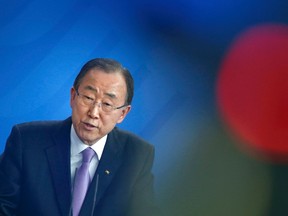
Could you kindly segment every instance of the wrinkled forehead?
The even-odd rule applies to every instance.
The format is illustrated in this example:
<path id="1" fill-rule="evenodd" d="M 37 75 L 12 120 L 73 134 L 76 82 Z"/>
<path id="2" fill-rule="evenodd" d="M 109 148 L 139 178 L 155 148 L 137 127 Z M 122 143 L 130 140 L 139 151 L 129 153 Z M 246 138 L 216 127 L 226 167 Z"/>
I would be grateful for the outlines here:
<path id="1" fill-rule="evenodd" d="M 98 69 L 93 69 L 88 72 L 82 79 L 79 87 L 92 93 L 99 94 L 105 94 L 105 96 L 107 96 L 111 98 L 119 98 L 126 97 L 127 91 L 125 80 L 122 74 L 118 72 L 109 73 L 102 71 Z"/>
<path id="2" fill-rule="evenodd" d="M 112 99 L 116 99 L 121 98 L 121 91 L 119 92 L 117 88 L 100 89 L 100 88 L 90 85 L 83 85 L 83 87 L 82 87 L 85 93 L 93 94 L 93 95 L 105 97 Z"/>

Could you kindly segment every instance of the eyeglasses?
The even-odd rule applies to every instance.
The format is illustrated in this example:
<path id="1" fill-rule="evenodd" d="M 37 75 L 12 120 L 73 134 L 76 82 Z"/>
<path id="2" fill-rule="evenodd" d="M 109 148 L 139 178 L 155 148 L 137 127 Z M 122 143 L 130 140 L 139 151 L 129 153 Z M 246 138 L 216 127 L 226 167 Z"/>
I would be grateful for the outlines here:
<path id="1" fill-rule="evenodd" d="M 126 106 L 127 106 L 127 104 L 121 105 L 123 106 L 116 107 L 111 104 L 107 102 L 96 102 L 96 100 L 95 99 L 83 94 L 80 94 L 77 89 L 76 92 L 78 97 L 79 95 L 80 103 L 84 106 L 89 106 L 89 107 L 97 105 L 103 112 L 110 112 L 114 110 L 120 109 Z"/>

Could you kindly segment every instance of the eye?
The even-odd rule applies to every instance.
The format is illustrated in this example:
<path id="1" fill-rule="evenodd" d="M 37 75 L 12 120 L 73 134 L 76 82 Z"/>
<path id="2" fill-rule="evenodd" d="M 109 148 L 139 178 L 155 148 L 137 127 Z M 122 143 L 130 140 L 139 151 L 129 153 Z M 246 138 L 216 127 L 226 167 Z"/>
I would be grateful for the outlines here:
<path id="1" fill-rule="evenodd" d="M 93 98 L 86 95 L 83 95 L 84 100 L 88 101 L 92 101 L 91 102 L 95 100 Z"/>
<path id="2" fill-rule="evenodd" d="M 103 104 L 102 105 L 106 107 L 112 107 L 112 105 L 111 104 L 107 102 L 103 102 Z"/>

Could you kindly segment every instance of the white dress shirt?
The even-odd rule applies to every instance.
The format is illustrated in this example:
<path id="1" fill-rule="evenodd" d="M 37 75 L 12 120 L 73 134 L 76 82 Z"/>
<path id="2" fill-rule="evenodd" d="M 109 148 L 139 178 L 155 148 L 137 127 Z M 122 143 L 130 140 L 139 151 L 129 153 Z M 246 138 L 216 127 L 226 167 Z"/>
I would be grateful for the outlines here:
<path id="1" fill-rule="evenodd" d="M 74 128 L 72 123 L 70 135 L 71 141 L 71 154 L 70 158 L 71 174 L 71 178 L 72 188 L 74 184 L 74 180 L 76 169 L 80 167 L 82 163 L 82 154 L 81 152 L 87 148 L 90 147 L 95 151 L 98 157 L 98 160 L 95 154 L 90 163 L 89 169 L 89 173 L 91 178 L 92 179 L 96 171 L 97 167 L 102 155 L 105 145 L 107 138 L 107 134 L 98 141 L 97 142 L 90 146 L 87 145 L 82 142 L 77 135 Z"/>

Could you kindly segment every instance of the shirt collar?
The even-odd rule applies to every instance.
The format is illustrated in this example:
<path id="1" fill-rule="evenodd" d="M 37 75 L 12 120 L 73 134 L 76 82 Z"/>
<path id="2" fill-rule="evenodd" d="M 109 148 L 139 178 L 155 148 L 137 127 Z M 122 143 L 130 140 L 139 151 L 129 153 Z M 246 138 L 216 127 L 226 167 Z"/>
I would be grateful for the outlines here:
<path id="1" fill-rule="evenodd" d="M 75 131 L 73 124 L 72 123 L 70 135 L 71 141 L 71 156 L 74 156 L 79 154 L 88 147 L 91 147 L 97 154 L 99 160 L 100 160 L 106 143 L 107 138 L 107 134 L 95 143 L 93 145 L 89 146 L 85 144 L 80 140 Z"/>

